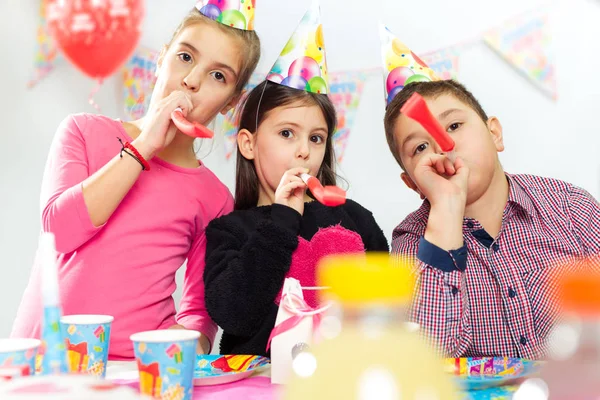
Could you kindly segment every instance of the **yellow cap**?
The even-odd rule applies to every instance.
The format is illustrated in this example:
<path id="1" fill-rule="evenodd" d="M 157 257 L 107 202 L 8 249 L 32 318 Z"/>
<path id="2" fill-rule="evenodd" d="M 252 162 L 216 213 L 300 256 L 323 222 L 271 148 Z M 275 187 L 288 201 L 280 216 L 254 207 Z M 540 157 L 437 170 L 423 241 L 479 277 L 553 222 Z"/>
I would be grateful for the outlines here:
<path id="1" fill-rule="evenodd" d="M 410 269 L 410 262 L 406 259 L 402 259 L 397 256 L 391 256 L 386 253 L 369 253 L 365 254 L 339 255 L 325 257 L 320 261 L 317 272 L 317 280 L 319 285 L 328 288 L 319 292 L 326 299 L 332 298 L 347 305 L 358 305 L 366 303 L 373 303 L 391 305 L 407 304 L 414 290 L 414 278 Z"/>

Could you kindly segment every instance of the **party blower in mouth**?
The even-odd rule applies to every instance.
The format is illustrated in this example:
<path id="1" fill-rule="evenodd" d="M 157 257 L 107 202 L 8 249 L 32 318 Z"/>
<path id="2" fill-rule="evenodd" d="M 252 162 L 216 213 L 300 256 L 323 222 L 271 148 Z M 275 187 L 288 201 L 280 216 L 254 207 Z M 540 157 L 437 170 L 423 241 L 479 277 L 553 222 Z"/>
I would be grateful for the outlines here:
<path id="1" fill-rule="evenodd" d="M 454 151 L 455 143 L 453 140 L 440 124 L 437 119 L 433 116 L 424 99 L 420 94 L 415 92 L 406 102 L 401 109 L 401 113 L 421 124 L 435 140 L 443 151 L 451 161 L 454 161 L 456 157 Z"/>
<path id="2" fill-rule="evenodd" d="M 178 130 L 187 135 L 196 138 L 213 138 L 214 134 L 212 131 L 200 123 L 188 121 L 185 117 L 181 108 L 176 108 L 171 114 L 171 118 Z"/>
<path id="3" fill-rule="evenodd" d="M 330 185 L 323 186 L 317 178 L 305 173 L 300 175 L 300 177 L 308 187 L 315 199 L 324 205 L 333 207 L 341 205 L 346 202 L 346 191 L 336 186 Z"/>

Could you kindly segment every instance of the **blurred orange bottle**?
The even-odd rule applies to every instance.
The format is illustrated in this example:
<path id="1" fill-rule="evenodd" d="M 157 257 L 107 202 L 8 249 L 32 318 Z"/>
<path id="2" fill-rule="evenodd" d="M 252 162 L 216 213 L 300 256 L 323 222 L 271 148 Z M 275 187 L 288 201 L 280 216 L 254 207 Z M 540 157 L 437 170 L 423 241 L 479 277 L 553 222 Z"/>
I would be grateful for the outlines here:
<path id="1" fill-rule="evenodd" d="M 561 297 L 563 316 L 554 328 L 549 340 L 550 359 L 542 370 L 540 379 L 532 382 L 537 387 L 537 399 L 564 400 L 595 400 L 600 398 L 600 274 L 586 268 L 577 272 L 564 276 L 561 283 Z"/>

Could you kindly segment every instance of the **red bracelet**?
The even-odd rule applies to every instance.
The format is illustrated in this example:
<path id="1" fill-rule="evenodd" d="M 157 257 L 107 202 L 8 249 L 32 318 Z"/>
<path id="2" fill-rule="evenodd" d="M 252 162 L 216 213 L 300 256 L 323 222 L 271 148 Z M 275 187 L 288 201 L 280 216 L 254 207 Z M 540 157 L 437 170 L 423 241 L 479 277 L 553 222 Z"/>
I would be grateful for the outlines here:
<path id="1" fill-rule="evenodd" d="M 148 162 L 138 151 L 135 147 L 128 142 L 123 142 L 119 137 L 118 139 L 122 146 L 121 153 L 121 158 L 122 156 L 122 152 L 124 151 L 128 154 L 130 155 L 138 161 L 142 167 L 143 170 L 150 170 L 150 166 Z M 126 149 L 131 150 L 132 154 L 125 150 Z"/>

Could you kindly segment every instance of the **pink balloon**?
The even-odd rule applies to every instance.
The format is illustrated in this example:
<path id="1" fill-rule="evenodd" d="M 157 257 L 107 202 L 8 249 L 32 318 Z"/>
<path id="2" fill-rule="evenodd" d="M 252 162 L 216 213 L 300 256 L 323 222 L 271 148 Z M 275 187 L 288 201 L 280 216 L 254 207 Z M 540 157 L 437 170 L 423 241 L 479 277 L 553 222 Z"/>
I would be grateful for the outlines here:
<path id="1" fill-rule="evenodd" d="M 398 67 L 393 69 L 388 76 L 386 84 L 388 93 L 392 91 L 395 88 L 399 86 L 404 86 L 405 81 L 415 73 L 409 68 L 407 67 Z"/>
<path id="2" fill-rule="evenodd" d="M 319 64 L 312 58 L 305 56 L 297 59 L 292 63 L 289 69 L 288 74 L 290 76 L 300 76 L 307 81 L 316 76 L 321 76 Z"/>
<path id="3" fill-rule="evenodd" d="M 228 10 L 230 9 L 234 9 L 238 10 L 239 9 L 240 1 L 238 0 L 209 0 L 208 3 L 216 6 L 222 11 Z"/>

